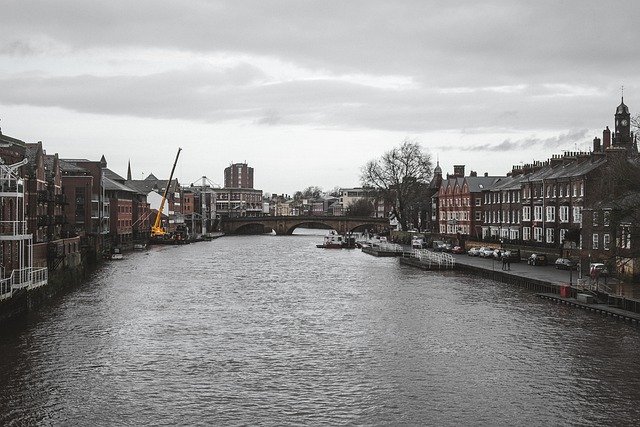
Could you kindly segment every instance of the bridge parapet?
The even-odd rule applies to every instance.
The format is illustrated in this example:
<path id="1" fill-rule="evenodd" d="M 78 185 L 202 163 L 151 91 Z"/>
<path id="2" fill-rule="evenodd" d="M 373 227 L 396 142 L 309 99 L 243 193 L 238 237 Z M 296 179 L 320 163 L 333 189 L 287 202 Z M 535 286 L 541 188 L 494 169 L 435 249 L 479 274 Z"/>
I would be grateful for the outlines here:
<path id="1" fill-rule="evenodd" d="M 313 225 L 325 227 L 335 230 L 340 233 L 345 233 L 367 229 L 370 231 L 380 232 L 388 228 L 389 222 L 387 218 L 370 218 L 338 216 L 265 216 L 261 217 L 223 218 L 221 222 L 221 227 L 226 234 L 255 234 L 267 232 L 273 229 L 277 235 L 291 235 L 295 229 L 303 225 Z M 262 227 L 261 231 L 257 231 L 260 226 Z"/>

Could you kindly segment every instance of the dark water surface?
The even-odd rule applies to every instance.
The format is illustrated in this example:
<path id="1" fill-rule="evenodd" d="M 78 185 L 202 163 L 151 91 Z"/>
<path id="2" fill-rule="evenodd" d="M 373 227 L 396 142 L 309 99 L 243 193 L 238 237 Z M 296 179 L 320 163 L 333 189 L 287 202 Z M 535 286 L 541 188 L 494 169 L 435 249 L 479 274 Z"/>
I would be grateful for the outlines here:
<path id="1" fill-rule="evenodd" d="M 529 425 L 637 425 L 640 421 L 640 330 L 633 326 L 536 298 L 532 292 L 457 273 L 430 273 L 399 265 L 396 259 L 373 258 L 356 250 L 322 250 L 315 247 L 322 237 L 301 235 L 232 237 L 186 246 L 153 248 L 147 252 L 130 254 L 124 261 L 111 263 L 88 283 L 0 333 L 0 424 L 5 425 L 247 425 L 326 424 Z"/>

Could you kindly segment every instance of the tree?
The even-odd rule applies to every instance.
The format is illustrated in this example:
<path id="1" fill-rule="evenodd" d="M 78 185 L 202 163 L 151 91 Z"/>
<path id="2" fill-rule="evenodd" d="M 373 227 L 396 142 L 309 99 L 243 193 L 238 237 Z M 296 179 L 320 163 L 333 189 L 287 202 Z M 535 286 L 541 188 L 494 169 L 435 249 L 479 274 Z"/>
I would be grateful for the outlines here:
<path id="1" fill-rule="evenodd" d="M 370 199 L 366 198 L 360 198 L 350 203 L 347 207 L 348 214 L 351 216 L 360 217 L 370 217 L 375 210 L 373 204 Z"/>
<path id="2" fill-rule="evenodd" d="M 322 188 L 317 186 L 310 186 L 301 191 L 296 191 L 294 194 L 294 200 L 309 199 L 317 199 L 321 197 L 323 193 Z"/>
<path id="3" fill-rule="evenodd" d="M 380 192 L 384 197 L 393 202 L 392 214 L 398 221 L 402 229 L 406 230 L 409 223 L 420 209 L 420 205 L 426 201 L 420 200 L 431 177 L 432 167 L 430 155 L 424 152 L 418 143 L 406 138 L 399 146 L 383 154 L 380 158 L 369 161 L 362 169 L 361 180 L 364 187 L 372 187 Z"/>

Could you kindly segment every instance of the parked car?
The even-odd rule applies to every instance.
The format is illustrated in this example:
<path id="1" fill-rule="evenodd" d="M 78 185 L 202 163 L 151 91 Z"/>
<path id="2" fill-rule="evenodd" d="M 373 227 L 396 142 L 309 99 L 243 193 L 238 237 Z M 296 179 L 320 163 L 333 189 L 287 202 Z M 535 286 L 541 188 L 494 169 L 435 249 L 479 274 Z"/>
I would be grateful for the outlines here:
<path id="1" fill-rule="evenodd" d="M 481 247 L 479 251 L 479 256 L 482 257 L 489 258 L 493 256 L 494 250 L 490 248 L 485 247 Z"/>
<path id="2" fill-rule="evenodd" d="M 591 263 L 590 266 L 589 272 L 591 276 L 597 275 L 601 277 L 605 277 L 609 274 L 608 270 L 605 265 L 606 264 L 600 263 Z"/>
<path id="3" fill-rule="evenodd" d="M 451 251 L 454 254 L 464 254 L 465 252 L 464 248 L 460 246 L 454 246 Z"/>
<path id="4" fill-rule="evenodd" d="M 435 240 L 432 243 L 432 249 L 435 251 L 443 251 L 445 247 L 445 243 L 443 241 Z"/>
<path id="5" fill-rule="evenodd" d="M 469 249 L 467 253 L 468 256 L 475 256 L 473 257 L 479 256 L 480 252 L 480 248 L 478 247 L 473 247 Z"/>
<path id="6" fill-rule="evenodd" d="M 537 254 L 535 253 L 531 255 L 530 256 L 527 261 L 529 265 L 538 266 L 547 265 L 547 256 L 543 254 Z"/>
<path id="7" fill-rule="evenodd" d="M 453 246 L 449 243 L 445 243 L 442 250 L 446 252 L 451 252 L 453 248 Z"/>
<path id="8" fill-rule="evenodd" d="M 520 252 L 519 248 L 514 250 L 508 250 L 503 253 L 503 259 L 505 256 L 507 260 L 511 262 L 520 262 L 521 258 Z"/>
<path id="9" fill-rule="evenodd" d="M 577 270 L 577 262 L 573 260 L 566 258 L 557 258 L 555 262 L 555 267 L 556 269 Z"/>

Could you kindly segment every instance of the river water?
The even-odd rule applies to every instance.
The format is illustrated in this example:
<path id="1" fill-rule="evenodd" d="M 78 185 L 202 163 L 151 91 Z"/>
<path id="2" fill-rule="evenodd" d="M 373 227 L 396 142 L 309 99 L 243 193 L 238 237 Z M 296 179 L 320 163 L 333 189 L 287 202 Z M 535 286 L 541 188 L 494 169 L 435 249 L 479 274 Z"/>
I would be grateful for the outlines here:
<path id="1" fill-rule="evenodd" d="M 93 279 L 0 333 L 0 425 L 339 425 L 343 424 L 510 425 L 637 425 L 640 420 L 640 330 L 633 326 L 536 298 L 530 291 L 461 274 L 427 272 L 399 265 L 396 259 L 371 257 L 356 250 L 322 250 L 315 247 L 323 238 L 319 235 L 228 237 L 192 245 L 153 248 L 107 265 Z"/>

